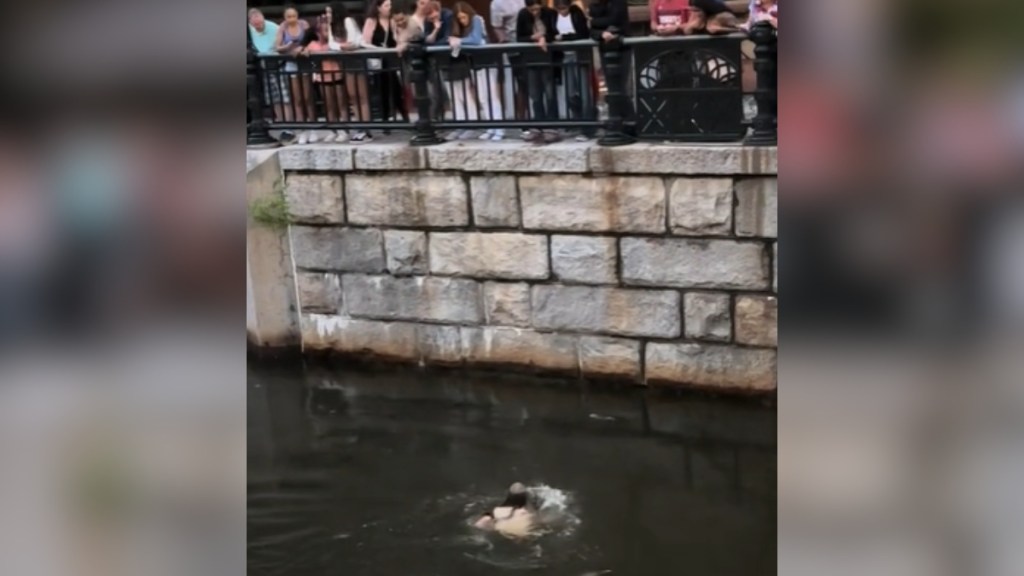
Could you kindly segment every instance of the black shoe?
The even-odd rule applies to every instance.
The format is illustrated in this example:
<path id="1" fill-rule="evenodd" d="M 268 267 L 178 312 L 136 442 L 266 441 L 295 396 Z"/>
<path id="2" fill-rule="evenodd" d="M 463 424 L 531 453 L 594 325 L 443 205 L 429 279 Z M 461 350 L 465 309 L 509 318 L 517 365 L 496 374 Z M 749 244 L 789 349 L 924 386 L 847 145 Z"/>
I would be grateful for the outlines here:
<path id="1" fill-rule="evenodd" d="M 284 143 L 293 141 L 296 137 L 294 133 L 286 130 L 287 131 L 282 131 L 279 138 L 279 142 Z"/>

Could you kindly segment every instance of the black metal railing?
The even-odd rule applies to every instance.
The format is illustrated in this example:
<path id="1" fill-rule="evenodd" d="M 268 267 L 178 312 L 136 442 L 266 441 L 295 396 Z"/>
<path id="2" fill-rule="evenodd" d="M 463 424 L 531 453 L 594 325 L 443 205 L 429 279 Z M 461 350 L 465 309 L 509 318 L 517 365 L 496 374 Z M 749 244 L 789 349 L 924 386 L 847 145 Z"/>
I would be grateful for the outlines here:
<path id="1" fill-rule="evenodd" d="M 759 146 L 777 143 L 777 31 L 763 22 L 746 35 L 632 38 L 600 45 L 588 40 L 550 44 L 546 51 L 533 44 L 505 44 L 453 49 L 412 44 L 403 54 L 379 48 L 298 56 L 255 55 L 249 42 L 249 144 L 266 144 L 268 130 L 407 130 L 414 145 L 429 145 L 443 141 L 439 134 L 467 138 L 512 130 L 573 131 L 611 147 L 642 140 L 706 142 L 745 141 Z M 741 43 L 748 39 L 755 43 L 756 90 L 751 95 L 743 93 Z M 744 113 L 744 96 L 755 99 L 757 112 L 752 119 Z M 599 90 L 599 76 L 603 77 L 606 91 Z"/>

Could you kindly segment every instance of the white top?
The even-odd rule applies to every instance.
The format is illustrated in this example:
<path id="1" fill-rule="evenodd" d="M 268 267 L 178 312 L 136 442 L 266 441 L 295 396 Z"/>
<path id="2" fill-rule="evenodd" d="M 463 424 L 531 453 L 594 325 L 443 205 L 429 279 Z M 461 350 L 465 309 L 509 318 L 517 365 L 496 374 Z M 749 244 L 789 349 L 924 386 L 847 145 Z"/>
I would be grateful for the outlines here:
<path id="1" fill-rule="evenodd" d="M 575 30 L 572 21 L 571 14 L 563 15 L 559 14 L 557 21 L 556 28 L 559 35 L 574 34 Z"/>
<path id="2" fill-rule="evenodd" d="M 344 23 L 348 42 L 358 48 L 362 48 L 364 44 L 362 34 L 362 32 L 353 18 L 346 16 Z M 328 42 L 330 50 L 337 51 L 341 51 L 341 42 L 337 41 L 331 32 Z"/>

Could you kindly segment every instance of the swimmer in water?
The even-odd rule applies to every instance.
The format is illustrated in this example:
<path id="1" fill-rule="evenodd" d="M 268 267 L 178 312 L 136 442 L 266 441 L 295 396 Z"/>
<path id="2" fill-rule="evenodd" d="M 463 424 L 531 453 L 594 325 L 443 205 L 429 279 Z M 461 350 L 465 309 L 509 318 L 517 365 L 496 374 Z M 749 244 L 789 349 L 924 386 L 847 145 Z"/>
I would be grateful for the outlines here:
<path id="1" fill-rule="evenodd" d="M 523 537 L 530 535 L 534 526 L 534 513 L 530 508 L 527 490 L 523 484 L 517 482 L 511 486 L 503 503 L 489 512 L 483 514 L 474 524 L 475 528 L 491 531 L 496 531 L 505 535 Z"/>

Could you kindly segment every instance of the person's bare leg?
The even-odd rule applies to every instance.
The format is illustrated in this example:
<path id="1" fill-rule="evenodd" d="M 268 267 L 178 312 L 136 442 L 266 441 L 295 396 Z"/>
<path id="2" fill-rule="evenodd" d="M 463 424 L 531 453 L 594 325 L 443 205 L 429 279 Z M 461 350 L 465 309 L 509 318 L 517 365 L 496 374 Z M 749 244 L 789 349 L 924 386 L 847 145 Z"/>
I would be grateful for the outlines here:
<path id="1" fill-rule="evenodd" d="M 307 75 L 303 77 L 304 97 L 306 108 L 306 112 L 308 120 L 316 120 L 317 117 L 315 107 L 315 101 L 313 89 L 313 85 L 311 77 Z"/>
<path id="2" fill-rule="evenodd" d="M 297 76 L 293 76 L 290 81 L 292 92 L 291 97 L 292 105 L 291 107 L 294 113 L 295 121 L 302 122 L 306 120 L 305 113 L 305 101 L 302 83 Z"/>
<path id="3" fill-rule="evenodd" d="M 735 14 L 723 12 L 708 20 L 706 27 L 708 34 L 726 34 L 736 32 L 740 30 Z"/>
<path id="4" fill-rule="evenodd" d="M 358 104 L 360 117 L 362 121 L 370 122 L 370 108 L 367 79 L 365 75 L 358 75 L 356 78 L 356 88 L 359 96 Z"/>

